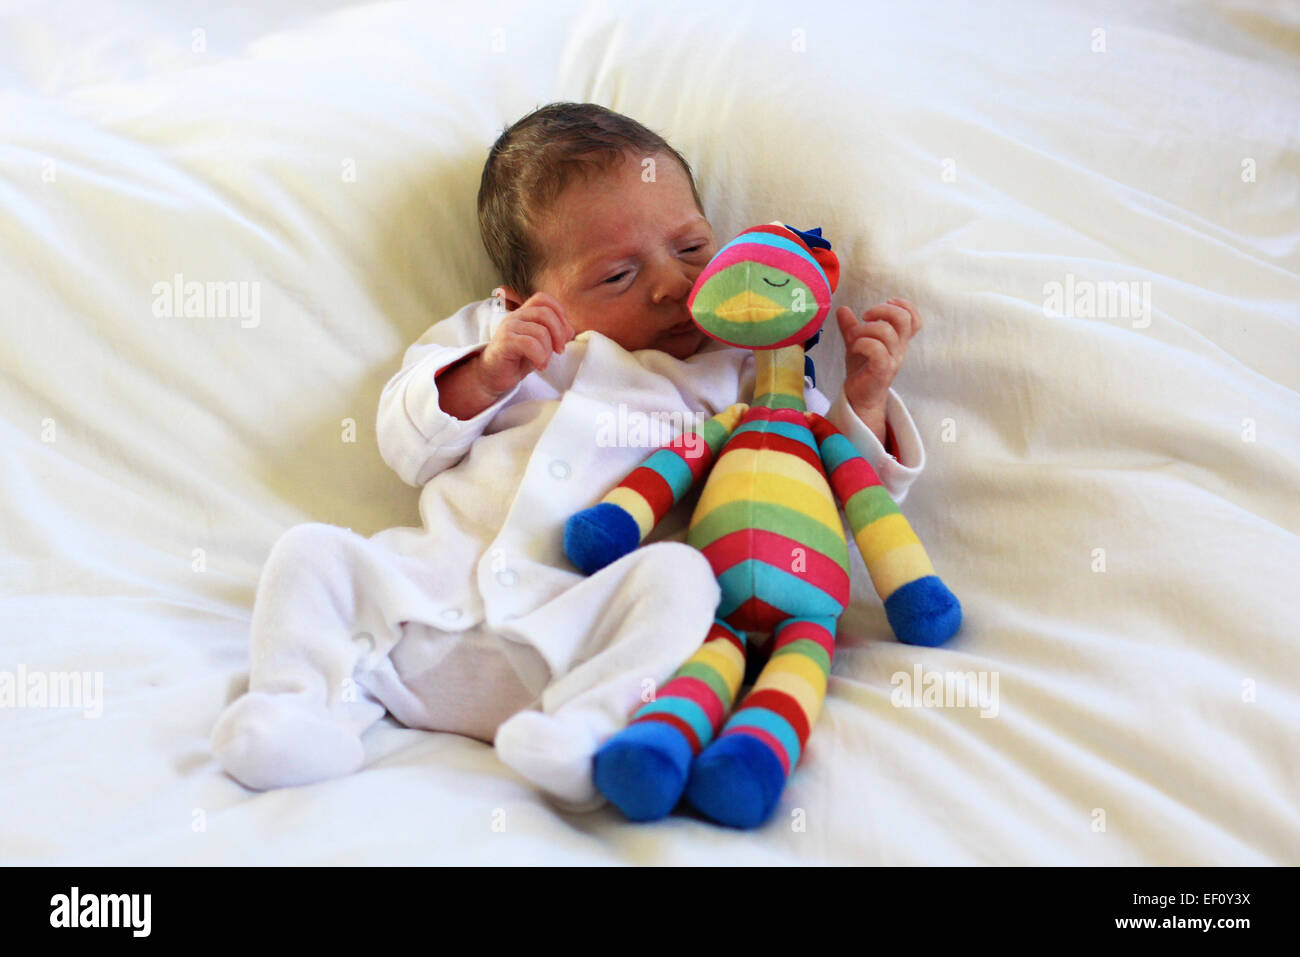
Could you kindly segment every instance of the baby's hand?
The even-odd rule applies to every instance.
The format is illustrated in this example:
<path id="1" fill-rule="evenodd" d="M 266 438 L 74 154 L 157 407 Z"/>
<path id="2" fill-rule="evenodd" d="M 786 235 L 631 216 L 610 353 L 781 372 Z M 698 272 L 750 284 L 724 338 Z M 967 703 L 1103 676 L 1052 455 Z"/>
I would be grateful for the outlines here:
<path id="1" fill-rule="evenodd" d="M 493 393 L 500 395 L 512 388 L 534 369 L 545 369 L 552 353 L 562 353 L 565 345 L 576 336 L 558 301 L 550 295 L 537 293 L 524 302 L 501 322 L 481 356 L 480 379 L 484 386 Z"/>
<path id="2" fill-rule="evenodd" d="M 852 310 L 846 306 L 839 307 L 836 314 L 846 347 L 846 377 L 844 387 L 845 397 L 863 422 L 885 441 L 885 413 L 890 388 L 901 365 L 911 338 L 923 327 L 919 310 L 907 300 L 894 298 L 865 312 L 860 321 L 855 318 Z"/>

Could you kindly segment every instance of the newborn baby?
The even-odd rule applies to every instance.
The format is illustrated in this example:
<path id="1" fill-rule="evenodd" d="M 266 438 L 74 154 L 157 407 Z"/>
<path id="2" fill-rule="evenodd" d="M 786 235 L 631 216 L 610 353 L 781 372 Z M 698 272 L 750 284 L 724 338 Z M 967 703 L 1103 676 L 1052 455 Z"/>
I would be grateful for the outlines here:
<path id="1" fill-rule="evenodd" d="M 504 285 L 433 326 L 411 347 L 380 397 L 377 431 L 381 456 L 407 483 L 421 488 L 421 527 L 398 527 L 367 537 L 316 522 L 292 527 L 274 544 L 261 575 L 252 616 L 249 690 L 223 710 L 210 737 L 214 756 L 231 776 L 253 789 L 305 784 L 354 772 L 366 761 L 361 734 L 387 713 L 408 727 L 456 733 L 494 743 L 499 758 L 565 810 L 589 810 L 605 803 L 592 783 L 592 757 L 642 703 L 645 689 L 661 686 L 698 649 L 713 621 L 721 593 L 703 554 L 682 542 L 693 498 L 641 547 L 587 578 L 563 554 L 563 526 L 568 516 L 593 504 L 672 434 L 658 423 L 699 423 L 752 391 L 753 353 L 710 340 L 692 322 L 685 299 L 718 247 L 685 160 L 666 141 L 634 121 L 593 104 L 557 103 L 535 110 L 503 133 L 487 157 L 479 197 L 480 230 Z M 910 416 L 891 386 L 921 316 L 906 300 L 892 300 L 857 317 L 845 306 L 836 313 L 848 354 L 844 391 L 833 405 L 810 385 L 806 405 L 840 427 L 900 503 L 923 466 L 923 446 Z"/>

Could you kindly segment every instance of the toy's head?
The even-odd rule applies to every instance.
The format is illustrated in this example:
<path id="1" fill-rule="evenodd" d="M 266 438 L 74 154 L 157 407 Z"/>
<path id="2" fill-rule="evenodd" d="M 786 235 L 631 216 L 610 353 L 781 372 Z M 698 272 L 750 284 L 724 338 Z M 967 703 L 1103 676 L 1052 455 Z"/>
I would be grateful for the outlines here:
<path id="1" fill-rule="evenodd" d="M 723 246 L 699 275 L 686 303 L 696 323 L 707 335 L 725 343 L 747 349 L 774 349 L 806 341 L 818 332 L 828 312 L 839 274 L 838 258 L 818 229 L 800 231 L 777 222 L 748 229 Z"/>

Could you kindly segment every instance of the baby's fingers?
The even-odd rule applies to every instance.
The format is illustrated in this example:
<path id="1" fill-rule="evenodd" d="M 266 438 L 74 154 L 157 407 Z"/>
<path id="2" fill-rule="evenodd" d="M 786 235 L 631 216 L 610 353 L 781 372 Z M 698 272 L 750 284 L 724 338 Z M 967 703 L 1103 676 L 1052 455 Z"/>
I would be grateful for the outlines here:
<path id="1" fill-rule="evenodd" d="M 516 321 L 512 316 L 504 321 L 483 353 L 483 371 L 492 386 L 499 389 L 506 389 L 521 381 L 532 369 L 544 368 L 550 356 L 549 338 L 542 340 L 548 334 L 541 325 Z"/>
<path id="2" fill-rule="evenodd" d="M 506 337 L 505 352 L 512 357 L 524 359 L 536 369 L 544 369 L 549 361 L 552 350 L 552 344 L 548 328 L 541 323 L 523 321 Z"/>
<path id="3" fill-rule="evenodd" d="M 549 335 L 548 348 L 560 354 L 569 340 L 574 338 L 574 331 L 564 314 L 559 302 L 547 294 L 538 293 L 521 306 L 516 315 L 523 320 L 540 324 L 545 327 Z"/>
<path id="4" fill-rule="evenodd" d="M 880 360 L 887 359 L 891 353 L 889 346 L 881 339 L 868 333 L 859 337 L 847 346 L 847 352 L 852 355 L 859 355 L 865 358 Z"/>
<path id="5" fill-rule="evenodd" d="M 919 311 L 910 301 L 900 298 L 892 298 L 887 302 L 902 308 L 907 311 L 911 319 L 911 328 L 910 335 L 914 335 L 920 331 L 923 325 L 921 315 Z"/>
<path id="6" fill-rule="evenodd" d="M 882 323 L 882 326 L 874 326 L 878 329 L 889 328 L 897 342 L 906 342 L 912 335 L 914 322 L 910 312 L 904 307 L 891 301 L 868 309 L 863 315 L 863 322 L 869 327 L 874 323 Z"/>

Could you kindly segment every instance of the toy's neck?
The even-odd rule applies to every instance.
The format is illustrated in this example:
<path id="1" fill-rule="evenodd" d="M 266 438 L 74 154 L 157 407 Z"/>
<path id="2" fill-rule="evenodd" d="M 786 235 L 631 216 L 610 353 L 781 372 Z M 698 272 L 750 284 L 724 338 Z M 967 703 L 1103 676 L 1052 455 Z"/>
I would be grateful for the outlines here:
<path id="1" fill-rule="evenodd" d="M 776 349 L 755 350 L 756 375 L 753 398 L 749 405 L 780 409 L 793 409 L 806 412 L 804 374 L 804 348 L 799 343 Z"/>

